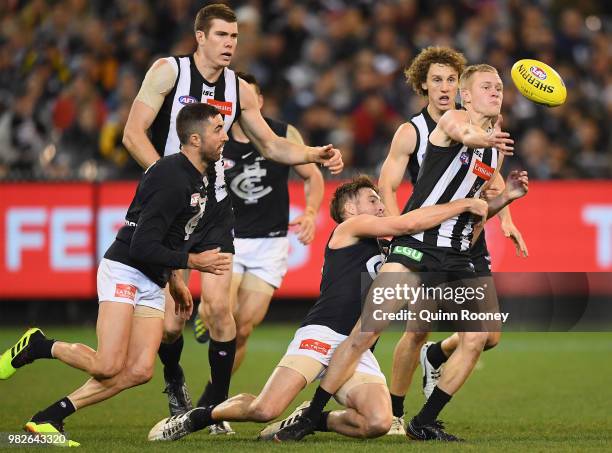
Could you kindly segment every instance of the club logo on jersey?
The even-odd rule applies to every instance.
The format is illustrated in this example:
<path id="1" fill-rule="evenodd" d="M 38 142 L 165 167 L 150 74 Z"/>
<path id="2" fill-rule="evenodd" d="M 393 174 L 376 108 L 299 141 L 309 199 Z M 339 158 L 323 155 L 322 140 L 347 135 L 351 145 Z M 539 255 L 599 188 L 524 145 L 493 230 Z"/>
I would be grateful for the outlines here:
<path id="1" fill-rule="evenodd" d="M 267 170 L 261 167 L 259 162 L 256 162 L 250 165 L 245 165 L 243 172 L 234 178 L 229 186 L 235 194 L 240 198 L 243 199 L 245 204 L 253 204 L 257 203 L 259 199 L 267 195 L 273 191 L 272 187 L 260 185 L 263 177 L 267 175 Z"/>
<path id="2" fill-rule="evenodd" d="M 541 80 L 545 80 L 547 77 L 547 75 L 545 71 L 540 68 L 536 66 L 531 66 L 529 70 L 530 70 L 531 74 L 532 74 L 536 77 Z"/>
<path id="3" fill-rule="evenodd" d="M 326 356 L 331 348 L 331 345 L 318 340 L 312 339 L 306 339 L 301 341 L 299 349 L 311 350 L 319 353 Z"/>
<path id="4" fill-rule="evenodd" d="M 200 193 L 195 193 L 191 195 L 190 206 L 193 207 L 194 207 L 199 204 L 198 203 L 200 199 Z"/>
<path id="5" fill-rule="evenodd" d="M 392 251 L 392 254 L 400 254 L 405 256 L 415 261 L 420 262 L 422 259 L 423 253 L 417 250 L 410 247 L 404 246 L 395 246 Z"/>
<path id="6" fill-rule="evenodd" d="M 491 178 L 494 172 L 494 169 L 488 165 L 479 160 L 476 160 L 474 165 L 473 172 L 475 174 L 479 177 L 487 181 Z"/>
<path id="7" fill-rule="evenodd" d="M 469 151 L 465 151 L 460 154 L 459 158 L 462 165 L 468 165 L 470 161 Z"/>
<path id="8" fill-rule="evenodd" d="M 115 291 L 115 297 L 126 298 L 131 300 L 135 300 L 136 293 L 137 289 L 134 285 L 128 284 L 123 284 L 117 283 Z"/>
<path id="9" fill-rule="evenodd" d="M 226 170 L 228 170 L 234 167 L 236 163 L 232 159 L 224 158 L 223 159 L 223 168 Z"/>
<path id="10" fill-rule="evenodd" d="M 366 263 L 366 268 L 368 272 L 368 273 L 373 280 L 375 279 L 384 260 L 382 255 L 375 255 L 370 258 Z"/>
<path id="11" fill-rule="evenodd" d="M 184 105 L 192 104 L 200 102 L 197 99 L 191 96 L 180 96 L 179 98 L 179 102 Z"/>
<path id="12" fill-rule="evenodd" d="M 206 100 L 207 104 L 211 105 L 218 109 L 219 111 L 222 115 L 231 115 L 233 111 L 233 103 L 228 101 L 222 101 L 214 99 L 208 99 Z"/>

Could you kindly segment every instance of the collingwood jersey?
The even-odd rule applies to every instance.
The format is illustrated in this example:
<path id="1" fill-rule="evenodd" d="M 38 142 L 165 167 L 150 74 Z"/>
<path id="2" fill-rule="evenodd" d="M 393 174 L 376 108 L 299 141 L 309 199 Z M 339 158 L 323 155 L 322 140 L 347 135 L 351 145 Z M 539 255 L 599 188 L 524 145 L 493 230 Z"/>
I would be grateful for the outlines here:
<path id="1" fill-rule="evenodd" d="M 325 250 L 319 299 L 307 314 L 301 326 L 314 325 L 323 325 L 340 334 L 348 336 L 360 317 L 362 308 L 362 301 L 368 288 L 362 288 L 362 273 L 369 273 L 373 281 L 384 260 L 377 239 L 365 238 L 352 245 L 338 249 L 329 249 L 329 240 Z"/>
<path id="2" fill-rule="evenodd" d="M 217 108 L 224 117 L 224 128 L 227 133 L 232 125 L 238 118 L 241 111 L 239 99 L 239 85 L 238 78 L 232 70 L 225 68 L 216 82 L 207 82 L 198 71 L 192 55 L 187 56 L 173 57 L 166 58 L 176 71 L 177 77 L 173 88 L 165 98 L 158 114 L 150 127 L 151 142 L 161 157 L 179 152 L 180 144 L 176 129 L 176 117 L 184 105 L 200 102 L 209 104 Z M 227 195 L 222 158 L 209 168 L 206 176 L 208 200 L 222 201 Z"/>
<path id="3" fill-rule="evenodd" d="M 226 179 L 236 219 L 234 230 L 235 238 L 246 238 L 281 237 L 287 234 L 289 215 L 289 196 L 287 183 L 290 166 L 264 159 L 252 143 L 243 143 L 235 141 L 230 132 L 230 139 L 225 145 L 223 153 Z M 265 118 L 266 122 L 278 136 L 286 137 L 288 124 Z"/>
<path id="4" fill-rule="evenodd" d="M 439 147 L 428 142 L 426 154 L 421 166 L 420 174 L 412 195 L 407 203 L 404 213 L 423 207 L 440 204 L 463 198 L 478 198 L 483 185 L 493 176 L 498 160 L 498 152 L 493 148 L 487 148 L 471 149 L 460 143 L 447 147 Z M 469 213 L 464 213 L 445 221 L 441 225 L 412 236 L 416 239 L 431 245 L 441 247 L 451 247 L 457 250 L 464 251 L 469 250 L 473 231 L 474 217 Z"/>
<path id="5" fill-rule="evenodd" d="M 415 127 L 417 138 L 414 152 L 410 158 L 408 166 L 408 170 L 412 185 L 416 184 L 421 166 L 427 149 L 429 134 L 436 128 L 436 122 L 431 117 L 427 110 L 425 106 L 421 111 L 410 119 L 410 123 Z"/>

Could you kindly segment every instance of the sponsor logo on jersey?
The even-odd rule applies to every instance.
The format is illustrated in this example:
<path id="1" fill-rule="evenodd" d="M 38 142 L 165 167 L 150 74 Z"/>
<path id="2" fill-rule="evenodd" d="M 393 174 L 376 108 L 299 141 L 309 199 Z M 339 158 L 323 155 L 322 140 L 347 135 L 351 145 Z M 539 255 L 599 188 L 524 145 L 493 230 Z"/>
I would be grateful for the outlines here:
<path id="1" fill-rule="evenodd" d="M 223 168 L 226 170 L 228 170 L 234 167 L 237 164 L 231 159 L 227 158 L 223 158 Z"/>
<path id="2" fill-rule="evenodd" d="M 200 198 L 200 193 L 194 193 L 191 195 L 190 206 L 193 207 L 197 206 Z"/>
<path id="3" fill-rule="evenodd" d="M 233 111 L 233 103 L 228 101 L 222 101 L 214 99 L 208 99 L 206 100 L 207 104 L 211 105 L 217 108 L 222 115 L 231 115 Z"/>
<path id="4" fill-rule="evenodd" d="M 202 93 L 203 97 L 214 97 L 215 93 L 215 91 L 213 88 L 212 90 L 204 88 Z"/>
<path id="5" fill-rule="evenodd" d="M 400 254 L 405 256 L 415 261 L 420 262 L 423 256 L 423 253 L 417 250 L 410 247 L 404 246 L 395 246 L 393 249 L 392 254 Z"/>
<path id="6" fill-rule="evenodd" d="M 131 300 L 135 300 L 136 293 L 137 289 L 134 285 L 128 284 L 123 284 L 117 283 L 115 291 L 115 297 L 126 298 Z"/>
<path id="7" fill-rule="evenodd" d="M 536 66 L 531 66 L 529 70 L 530 70 L 531 74 L 532 74 L 541 80 L 545 80 L 547 77 L 547 75 L 545 71 L 540 68 Z"/>
<path id="8" fill-rule="evenodd" d="M 462 165 L 468 165 L 470 161 L 469 152 L 465 151 L 461 153 L 459 158 Z"/>
<path id="9" fill-rule="evenodd" d="M 326 356 L 331 348 L 331 345 L 318 340 L 312 339 L 304 339 L 300 344 L 299 349 L 311 350 L 319 353 Z"/>
<path id="10" fill-rule="evenodd" d="M 494 172 L 494 169 L 481 161 L 477 160 L 476 160 L 474 165 L 473 172 L 475 174 L 479 177 L 487 181 L 491 178 Z"/>
<path id="11" fill-rule="evenodd" d="M 183 96 L 180 96 L 179 98 L 179 102 L 184 105 L 192 104 L 200 102 L 197 99 L 191 96 L 185 96 L 187 95 Z"/>

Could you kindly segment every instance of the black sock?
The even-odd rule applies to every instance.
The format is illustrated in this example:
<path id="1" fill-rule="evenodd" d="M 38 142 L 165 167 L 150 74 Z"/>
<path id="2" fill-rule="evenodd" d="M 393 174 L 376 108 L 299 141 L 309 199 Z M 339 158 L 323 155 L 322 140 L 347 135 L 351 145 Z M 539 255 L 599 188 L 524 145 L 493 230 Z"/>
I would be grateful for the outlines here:
<path id="1" fill-rule="evenodd" d="M 321 418 L 324 407 L 333 395 L 322 389 L 320 385 L 316 390 L 310 405 L 308 409 L 304 412 L 304 416 L 310 419 L 316 426 Z"/>
<path id="2" fill-rule="evenodd" d="M 213 389 L 212 382 L 208 381 L 202 394 L 198 402 L 197 407 L 206 407 L 210 405 L 213 397 Z"/>
<path id="3" fill-rule="evenodd" d="M 192 432 L 200 430 L 215 423 L 212 419 L 212 410 L 216 407 L 211 405 L 206 407 L 198 407 L 191 411 L 189 417 L 191 422 Z"/>
<path id="4" fill-rule="evenodd" d="M 324 432 L 328 432 L 329 430 L 327 426 L 327 421 L 331 411 L 325 411 L 323 412 L 322 412 L 318 422 L 314 429 L 317 431 Z"/>
<path id="5" fill-rule="evenodd" d="M 424 425 L 433 423 L 437 418 L 439 414 L 447 403 L 449 402 L 452 396 L 443 391 L 436 386 L 431 395 L 415 418 L 416 425 Z"/>
<path id="6" fill-rule="evenodd" d="M 51 351 L 52 347 L 56 340 L 52 339 L 43 338 L 43 339 L 32 341 L 30 344 L 28 352 L 28 356 L 33 359 L 39 359 L 44 358 L 49 359 L 53 358 Z"/>
<path id="7" fill-rule="evenodd" d="M 183 371 L 179 363 L 183 348 L 184 342 L 182 334 L 174 343 L 167 344 L 161 342 L 158 352 L 160 359 L 164 366 L 164 377 L 166 381 L 176 381 L 184 379 Z"/>
<path id="8" fill-rule="evenodd" d="M 404 396 L 400 396 L 392 394 L 391 395 L 392 408 L 393 416 L 396 417 L 402 417 L 404 414 L 404 406 L 405 394 Z"/>
<path id="9" fill-rule="evenodd" d="M 233 365 L 236 349 L 236 339 L 224 342 L 217 341 L 211 338 L 209 348 L 208 354 L 211 371 L 209 395 L 205 399 L 206 389 L 199 401 L 205 401 L 209 404 L 218 404 L 226 400 L 228 395 Z"/>
<path id="10" fill-rule="evenodd" d="M 428 360 L 435 369 L 439 368 L 442 364 L 446 362 L 448 358 L 444 353 L 441 346 L 442 342 L 440 341 L 428 347 L 426 355 Z"/>
<path id="11" fill-rule="evenodd" d="M 32 417 L 32 421 L 37 423 L 46 421 L 61 422 L 67 417 L 76 411 L 76 409 L 73 404 L 68 397 L 65 397 L 43 410 L 37 413 Z"/>

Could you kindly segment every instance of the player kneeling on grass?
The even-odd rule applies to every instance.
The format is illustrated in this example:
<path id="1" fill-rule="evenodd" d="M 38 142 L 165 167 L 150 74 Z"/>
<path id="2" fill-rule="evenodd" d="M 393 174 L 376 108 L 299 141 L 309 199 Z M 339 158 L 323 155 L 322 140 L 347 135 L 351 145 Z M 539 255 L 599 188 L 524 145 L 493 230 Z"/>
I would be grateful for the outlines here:
<path id="1" fill-rule="evenodd" d="M 78 409 L 103 401 L 128 388 L 145 383 L 152 378 L 155 360 L 162 336 L 165 300 L 163 289 L 168 281 L 178 311 L 187 316 L 191 315 L 193 300 L 182 279 L 172 270 L 188 268 L 215 274 L 229 272 L 230 260 L 227 255 L 211 250 L 196 254 L 187 252 L 192 248 L 189 239 L 203 215 L 206 201 L 206 183 L 202 181 L 207 167 L 219 159 L 227 136 L 223 129 L 223 118 L 215 108 L 205 104 L 190 104 L 181 110 L 177 118 L 177 130 L 182 146 L 181 152 L 159 160 L 144 173 L 127 213 L 125 223 L 98 267 L 97 285 L 100 304 L 97 322 L 98 350 L 82 344 L 73 344 L 46 338 L 38 328 L 28 330 L 17 343 L 0 357 L 0 379 L 9 379 L 18 368 L 40 358 L 55 358 L 73 367 L 84 371 L 92 377 L 82 387 L 36 414 L 24 427 L 27 431 L 41 435 L 63 434 L 63 420 Z M 63 445 L 78 446 L 77 442 L 68 439 Z"/>
<path id="2" fill-rule="evenodd" d="M 362 176 L 342 185 L 337 189 L 331 202 L 331 215 L 338 224 L 326 245 L 320 296 L 297 331 L 286 352 L 259 395 L 240 394 L 218 405 L 196 408 L 182 415 L 163 419 L 153 427 L 149 434 L 149 440 L 175 440 L 210 425 L 224 421 L 244 421 L 267 422 L 279 416 L 305 387 L 323 374 L 336 347 L 348 336 L 361 314 L 361 302 L 364 295 L 361 286 L 362 273 L 368 273 L 372 280 L 384 259 L 377 238 L 423 231 L 464 212 L 484 217 L 488 210 L 486 201 L 475 199 L 463 199 L 440 205 L 422 208 L 401 216 L 383 217 L 384 208 L 375 185 L 366 177 Z M 325 413 L 316 429 L 322 431 L 332 431 L 353 437 L 375 437 L 385 434 L 389 429 L 392 417 L 390 397 L 385 379 L 371 350 L 362 354 L 355 372 L 334 396 L 346 409 Z M 289 418 L 269 426 L 260 433 L 260 438 L 270 439 L 304 410 L 306 406 L 299 406 Z"/>

